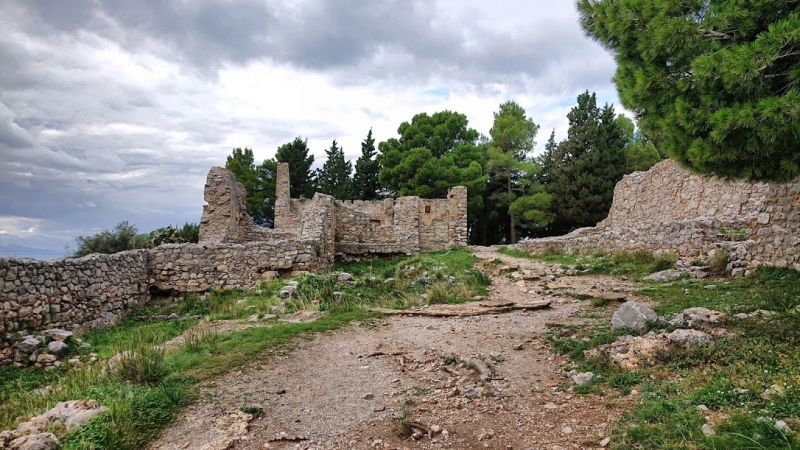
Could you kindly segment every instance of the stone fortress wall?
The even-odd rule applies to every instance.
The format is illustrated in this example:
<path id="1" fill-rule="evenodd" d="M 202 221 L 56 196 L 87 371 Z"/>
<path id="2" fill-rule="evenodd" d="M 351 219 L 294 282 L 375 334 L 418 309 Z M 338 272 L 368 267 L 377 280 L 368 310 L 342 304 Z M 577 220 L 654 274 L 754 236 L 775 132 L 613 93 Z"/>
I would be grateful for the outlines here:
<path id="1" fill-rule="evenodd" d="M 615 186 L 614 199 L 608 217 L 595 227 L 579 229 L 564 236 L 523 241 L 515 246 L 520 250 L 537 253 L 551 246 L 567 251 L 603 250 L 608 251 L 627 251 L 643 249 L 654 253 L 673 252 L 684 258 L 706 259 L 719 251 L 728 252 L 729 266 L 734 276 L 747 274 L 760 264 L 766 264 L 800 269 L 800 181 L 785 184 L 737 182 L 695 174 L 681 167 L 674 160 L 664 160 L 647 171 L 627 175 Z"/>
<path id="2" fill-rule="evenodd" d="M 287 164 L 279 163 L 276 180 L 275 231 L 309 236 L 305 230 L 321 215 L 330 217 L 324 221 L 325 239 L 336 258 L 347 260 L 378 255 L 399 254 L 413 254 L 467 244 L 467 188 L 459 186 L 450 189 L 446 199 L 423 199 L 413 196 L 375 201 L 343 201 L 318 193 L 310 200 L 290 199 L 289 168 Z"/>
<path id="3" fill-rule="evenodd" d="M 217 167 L 210 169 L 204 193 L 205 200 L 198 244 L 172 244 L 108 255 L 93 254 L 82 258 L 41 261 L 30 259 L 0 259 L 0 363 L 9 355 L 9 346 L 13 340 L 26 332 L 54 328 L 81 331 L 117 323 L 131 307 L 151 301 L 151 292 L 200 292 L 216 287 L 227 289 L 246 289 L 277 271 L 327 272 L 332 266 L 335 255 L 406 254 L 467 244 L 466 188 L 452 188 L 446 200 L 427 200 L 411 197 L 375 202 L 339 202 L 327 195 L 316 193 L 312 199 L 301 201 L 290 198 L 289 169 L 285 163 L 278 166 L 275 229 L 259 227 L 246 212 L 245 189 L 228 170 Z"/>

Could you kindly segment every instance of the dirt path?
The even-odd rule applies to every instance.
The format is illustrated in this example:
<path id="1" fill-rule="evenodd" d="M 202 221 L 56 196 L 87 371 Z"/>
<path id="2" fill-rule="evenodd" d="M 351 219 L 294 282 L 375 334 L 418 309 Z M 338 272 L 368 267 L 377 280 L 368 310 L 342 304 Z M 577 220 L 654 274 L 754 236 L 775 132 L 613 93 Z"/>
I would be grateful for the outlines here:
<path id="1" fill-rule="evenodd" d="M 633 284 L 609 277 L 567 277 L 552 279 L 561 269 L 533 261 L 500 255 L 489 248 L 474 248 L 475 254 L 486 261 L 501 260 L 485 265 L 492 270 L 491 300 L 523 302 L 547 298 L 553 301 L 550 309 L 468 317 L 389 317 L 377 320 L 375 326 L 355 325 L 302 342 L 288 355 L 249 364 L 246 368 L 225 374 L 203 388 L 200 401 L 188 409 L 152 448 L 167 449 L 369 449 L 373 448 L 538 449 L 600 448 L 600 442 L 614 424 L 620 409 L 608 406 L 609 397 L 571 395 L 568 380 L 562 373 L 563 359 L 553 354 L 542 337 L 548 323 L 578 323 L 578 312 L 587 304 L 574 299 L 575 294 L 593 296 L 631 291 Z M 240 411 L 240 407 L 262 407 L 265 414 L 252 420 Z M 413 437 L 400 438 L 402 432 Z M 614 404 L 626 402 L 616 398 Z"/>

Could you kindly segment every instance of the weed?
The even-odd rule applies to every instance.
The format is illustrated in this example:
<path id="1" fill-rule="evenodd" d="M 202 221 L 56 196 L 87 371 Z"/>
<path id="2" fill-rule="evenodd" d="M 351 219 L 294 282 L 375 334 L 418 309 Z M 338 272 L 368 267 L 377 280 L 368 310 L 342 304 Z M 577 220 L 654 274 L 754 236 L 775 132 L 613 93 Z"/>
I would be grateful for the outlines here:
<path id="1" fill-rule="evenodd" d="M 708 264 L 708 268 L 710 273 L 715 276 L 727 276 L 728 274 L 727 263 L 728 265 L 728 252 L 723 249 L 719 249 L 710 257 Z"/>
<path id="2" fill-rule="evenodd" d="M 263 408 L 254 406 L 246 406 L 239 409 L 246 414 L 250 414 L 253 418 L 257 418 L 263 415 L 264 411 Z"/>

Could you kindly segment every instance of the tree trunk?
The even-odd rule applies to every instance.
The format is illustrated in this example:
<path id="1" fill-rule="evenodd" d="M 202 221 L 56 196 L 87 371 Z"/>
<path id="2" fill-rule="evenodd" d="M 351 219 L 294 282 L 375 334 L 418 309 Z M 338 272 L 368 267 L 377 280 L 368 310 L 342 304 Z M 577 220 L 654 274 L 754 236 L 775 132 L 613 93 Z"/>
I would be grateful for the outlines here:
<path id="1" fill-rule="evenodd" d="M 516 243 L 516 229 L 515 220 L 514 216 L 510 212 L 510 203 L 509 205 L 510 229 L 510 242 L 512 245 Z M 507 187 L 509 195 L 509 200 L 512 192 L 511 177 L 511 171 L 509 167 L 508 176 Z"/>

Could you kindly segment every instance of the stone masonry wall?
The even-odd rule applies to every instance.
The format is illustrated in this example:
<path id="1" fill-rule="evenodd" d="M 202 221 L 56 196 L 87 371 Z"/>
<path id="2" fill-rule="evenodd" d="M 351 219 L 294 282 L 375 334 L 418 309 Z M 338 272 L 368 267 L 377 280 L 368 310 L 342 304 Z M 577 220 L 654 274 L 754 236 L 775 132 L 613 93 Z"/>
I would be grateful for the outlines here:
<path id="1" fill-rule="evenodd" d="M 256 225 L 251 217 L 247 214 L 246 205 L 246 192 L 244 187 L 231 172 L 221 167 L 214 167 L 209 171 L 203 197 L 208 204 L 204 206 L 201 221 L 199 243 L 240 243 L 257 241 L 290 240 L 294 238 L 294 234 L 289 232 L 282 232 Z"/>
<path id="2" fill-rule="evenodd" d="M 0 364 L 7 355 L 5 350 L 11 342 L 15 332 L 27 332 L 56 328 L 79 331 L 97 328 L 115 323 L 133 306 L 149 302 L 152 289 L 180 293 L 204 291 L 214 287 L 226 289 L 244 289 L 252 287 L 269 271 L 302 271 L 325 272 L 332 267 L 332 255 L 325 255 L 321 250 L 324 244 L 318 240 L 291 240 L 237 244 L 169 244 L 150 249 L 129 251 L 108 255 L 94 254 L 82 258 L 41 261 L 30 259 L 0 259 Z"/>
<path id="3" fill-rule="evenodd" d="M 467 191 L 465 187 L 455 187 L 450 190 L 446 199 L 422 199 L 412 196 L 376 201 L 339 201 L 318 193 L 310 200 L 290 199 L 289 170 L 288 164 L 278 163 L 276 183 L 275 228 L 281 232 L 309 238 L 320 239 L 330 244 L 324 246 L 324 251 L 334 254 L 340 259 L 356 259 L 384 254 L 409 254 L 467 244 Z M 310 231 L 326 232 L 324 238 Z"/>
<path id="4" fill-rule="evenodd" d="M 49 328 L 90 329 L 116 322 L 127 308 L 150 301 L 149 287 L 147 283 L 149 252 L 145 249 L 108 255 L 97 254 L 75 259 L 58 259 L 50 261 L 38 261 L 30 259 L 0 259 L 0 329 L 1 333 Z"/>
<path id="5" fill-rule="evenodd" d="M 244 289 L 252 287 L 269 271 L 280 271 L 299 270 L 315 272 L 327 272 L 332 264 L 328 259 L 316 257 L 321 243 L 315 240 L 295 240 L 297 241 L 255 242 L 240 244 L 173 244 L 156 247 L 151 253 L 152 261 L 148 284 L 162 291 L 193 292 L 205 291 L 213 287 L 219 287 L 225 289 Z"/>
<path id="6" fill-rule="evenodd" d="M 565 236 L 525 241 L 517 244 L 517 248 L 531 252 L 540 252 L 551 245 L 566 251 L 598 249 L 608 251 L 626 251 L 642 249 L 656 253 L 673 252 L 680 256 L 704 259 L 719 251 L 729 252 L 729 267 L 735 275 L 745 275 L 760 264 L 767 264 L 800 269 L 800 181 L 784 184 L 734 182 L 714 177 L 706 177 L 692 173 L 671 160 L 664 160 L 646 172 L 638 172 L 626 176 L 616 185 L 613 203 L 607 218 L 595 227 L 579 229 Z"/>

